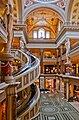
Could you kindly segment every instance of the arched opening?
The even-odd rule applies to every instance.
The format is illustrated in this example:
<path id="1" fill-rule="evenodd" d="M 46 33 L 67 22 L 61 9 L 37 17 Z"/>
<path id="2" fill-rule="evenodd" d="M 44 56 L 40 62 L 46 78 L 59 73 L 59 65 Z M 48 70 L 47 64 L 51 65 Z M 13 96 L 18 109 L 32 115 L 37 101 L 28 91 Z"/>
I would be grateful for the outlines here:
<path id="1" fill-rule="evenodd" d="M 38 38 L 45 38 L 45 30 L 42 28 L 41 27 L 38 31 Z"/>

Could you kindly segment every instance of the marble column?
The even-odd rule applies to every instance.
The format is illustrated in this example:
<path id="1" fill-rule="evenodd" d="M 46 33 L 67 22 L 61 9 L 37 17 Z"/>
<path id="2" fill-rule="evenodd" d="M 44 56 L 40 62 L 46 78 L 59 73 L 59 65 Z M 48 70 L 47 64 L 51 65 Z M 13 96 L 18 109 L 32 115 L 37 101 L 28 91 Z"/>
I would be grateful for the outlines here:
<path id="1" fill-rule="evenodd" d="M 66 98 L 68 102 L 69 96 L 69 84 L 70 83 L 66 82 Z"/>
<path id="2" fill-rule="evenodd" d="M 64 82 L 64 97 L 66 100 L 66 82 Z"/>
<path id="3" fill-rule="evenodd" d="M 22 9 L 24 9 L 24 5 L 23 7 L 24 3 L 25 2 L 21 2 L 25 0 L 20 1 L 22 0 L 20 0 L 15 1 L 17 2 L 17 24 L 24 24 L 24 22 L 22 16 L 23 12 L 22 14 Z"/>
<path id="4" fill-rule="evenodd" d="M 59 65 L 58 58 L 58 54 L 59 50 L 57 48 L 57 74 L 59 71 Z"/>
<path id="5" fill-rule="evenodd" d="M 62 75 L 63 73 L 63 57 L 62 59 L 63 51 L 63 47 L 65 46 L 61 45 L 60 48 L 60 62 L 61 68 L 60 69 Z"/>
<path id="6" fill-rule="evenodd" d="M 66 60 L 67 60 L 66 64 L 69 65 L 71 64 L 69 55 L 70 49 L 70 39 L 68 38 L 66 38 L 65 47 L 66 45 Z"/>
<path id="7" fill-rule="evenodd" d="M 44 85 L 45 87 L 44 82 L 44 77 L 42 76 L 40 76 L 40 89 L 44 89 Z"/>
<path id="8" fill-rule="evenodd" d="M 76 75 L 78 76 L 79 73 L 78 68 L 78 64 L 76 64 Z"/>
<path id="9" fill-rule="evenodd" d="M 16 86 L 19 84 L 15 83 L 10 83 L 6 90 L 6 98 L 7 112 L 7 120 L 16 120 L 17 115 L 16 106 L 16 93 L 17 95 L 16 90 Z"/>
<path id="10" fill-rule="evenodd" d="M 59 81 L 57 76 L 56 78 L 56 89 L 58 92 L 59 88 Z"/>
<path id="11" fill-rule="evenodd" d="M 62 78 L 60 78 L 60 92 L 62 92 Z"/>
<path id="12" fill-rule="evenodd" d="M 40 61 L 41 71 L 41 75 L 43 72 L 43 49 L 40 49 Z"/>
<path id="13" fill-rule="evenodd" d="M 74 95 L 74 85 L 72 83 L 70 86 L 70 97 L 73 97 Z"/>

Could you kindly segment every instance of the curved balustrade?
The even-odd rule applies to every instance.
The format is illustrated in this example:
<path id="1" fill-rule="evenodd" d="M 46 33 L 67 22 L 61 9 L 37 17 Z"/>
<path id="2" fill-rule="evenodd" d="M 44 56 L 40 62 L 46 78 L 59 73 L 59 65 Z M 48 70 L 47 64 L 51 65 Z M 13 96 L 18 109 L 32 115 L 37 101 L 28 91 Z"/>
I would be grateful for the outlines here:
<path id="1" fill-rule="evenodd" d="M 31 118 L 31 120 L 41 120 L 40 113 L 40 111 L 38 114 Z"/>
<path id="2" fill-rule="evenodd" d="M 29 120 L 37 114 L 39 110 L 39 103 L 40 95 L 40 91 L 38 87 L 36 88 L 36 92 L 33 98 L 34 99 L 32 99 L 28 102 L 29 103 L 24 106 L 24 109 L 21 110 L 23 111 L 20 111 L 18 115 L 17 120 L 21 120 L 19 119 L 24 120 Z"/>
<path id="3" fill-rule="evenodd" d="M 46 43 L 55 43 L 55 38 L 29 38 L 29 43 L 40 43 L 40 42 L 44 43 L 48 42 Z"/>
<path id="4" fill-rule="evenodd" d="M 17 114 L 18 114 L 18 116 L 22 113 L 23 113 L 27 107 L 30 106 L 31 103 L 31 104 L 37 93 L 37 88 L 35 84 L 33 88 L 31 87 L 31 89 L 29 93 L 29 96 L 28 96 L 29 98 L 27 102 L 27 99 L 23 99 L 23 101 L 17 106 Z M 30 97 L 29 96 L 30 96 Z"/>
<path id="5" fill-rule="evenodd" d="M 23 50 L 15 49 L 11 49 L 11 54 L 12 54 L 14 58 L 20 59 L 23 63 L 25 63 L 29 61 L 28 59 L 29 59 L 27 54 L 22 51 Z"/>
<path id="6" fill-rule="evenodd" d="M 65 22 L 61 27 L 61 29 L 58 35 L 57 34 L 55 41 L 56 39 L 57 47 L 60 46 L 61 43 L 64 42 L 66 38 L 68 33 L 67 34 L 65 33 L 69 31 L 70 32 L 71 31 L 71 34 L 73 30 L 74 33 L 77 32 L 78 33 L 79 29 L 79 24 L 74 23 L 76 24 L 74 24 L 70 22 Z M 76 34 L 74 34 L 75 37 L 75 39 L 78 34 Z M 69 33 L 69 34 L 70 34 L 70 33 Z M 73 35 L 73 34 L 72 34 L 72 35 Z"/>
<path id="7" fill-rule="evenodd" d="M 17 110 L 21 108 L 29 101 L 31 97 L 31 92 L 32 94 L 31 90 L 31 86 L 29 86 L 29 87 L 18 93 L 17 98 Z"/>
<path id="8" fill-rule="evenodd" d="M 17 88 L 17 92 L 23 91 L 25 89 L 33 83 L 34 83 L 37 78 L 39 77 L 40 73 L 40 63 L 39 59 L 35 57 L 32 55 L 30 56 L 33 57 L 31 65 L 29 62 L 29 59 L 27 54 L 20 50 L 12 50 L 12 55 L 13 53 L 14 57 L 16 57 L 20 59 L 24 62 L 25 65 L 21 67 L 20 71 L 14 76 L 14 81 L 19 82 L 20 82 L 20 84 Z M 17 119 L 18 120 L 21 118 L 23 118 L 23 120 L 25 119 L 26 120 L 26 119 L 30 120 L 30 118 L 32 118 L 39 110 L 39 105 L 40 93 L 39 88 L 37 88 L 35 96 L 34 95 L 33 99 L 30 100 L 27 106 L 28 106 L 26 111 L 25 111 L 21 114 L 20 115 Z M 24 105 L 25 101 L 24 103 L 21 105 Z"/>
<path id="9" fill-rule="evenodd" d="M 18 86 L 18 90 L 16 91 L 20 92 L 21 91 L 30 85 L 35 82 L 35 80 L 39 77 L 40 73 L 40 63 L 39 59 L 35 57 L 32 55 L 30 56 L 34 57 L 35 60 L 31 62 L 33 63 L 30 64 L 26 63 L 23 69 L 20 71 L 19 71 L 18 75 L 17 73 L 15 77 L 14 75 L 14 78 L 16 82 L 20 82 L 20 85 Z M 18 57 L 19 56 L 22 60 L 22 54 L 26 55 L 24 56 L 28 58 L 28 57 L 25 53 L 20 50 L 18 50 L 18 54 L 17 51 L 15 52 L 14 53 L 12 49 L 12 54 L 13 52 L 14 56 L 16 56 L 16 52 Z"/>
<path id="10" fill-rule="evenodd" d="M 20 67 L 17 71 L 13 72 L 13 75 L 16 76 L 23 73 L 23 72 L 27 70 L 31 67 L 36 63 L 36 61 L 35 57 L 30 54 L 30 63 L 29 61 L 25 64 L 21 66 L 23 67 Z"/>

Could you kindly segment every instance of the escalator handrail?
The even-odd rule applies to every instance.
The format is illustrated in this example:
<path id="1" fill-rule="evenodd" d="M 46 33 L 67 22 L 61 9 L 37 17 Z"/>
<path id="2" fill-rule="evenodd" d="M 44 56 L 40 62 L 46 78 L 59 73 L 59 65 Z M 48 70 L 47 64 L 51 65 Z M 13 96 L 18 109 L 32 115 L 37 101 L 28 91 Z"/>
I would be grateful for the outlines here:
<path id="1" fill-rule="evenodd" d="M 34 60 L 32 63 L 30 63 L 28 62 L 21 67 L 19 68 L 20 69 L 15 72 L 13 72 L 13 76 L 19 75 L 20 74 L 24 71 L 28 69 L 30 68 L 28 67 L 32 67 L 32 64 L 33 66 L 36 62 L 36 57 L 31 54 L 30 53 L 30 57 L 29 60 L 32 56 Z M 27 52 L 26 54 L 25 52 L 26 56 L 28 56 Z M 24 51 L 23 50 L 23 52 L 24 52 Z"/>
<path id="2" fill-rule="evenodd" d="M 22 107 L 23 102 L 25 102 L 25 98 L 24 101 L 19 105 L 18 105 L 17 109 L 21 107 Z M 26 103 L 29 104 L 31 100 Z M 36 93 L 35 93 L 32 99 L 33 99 Z M 35 90 L 36 92 L 36 88 L 35 86 Z M 32 90 L 32 89 L 31 88 L 31 90 Z M 31 94 L 32 96 L 32 93 Z"/>
<path id="3" fill-rule="evenodd" d="M 34 116 L 35 117 L 30 118 L 30 120 L 34 120 L 35 119 L 39 116 L 40 116 L 40 111 L 39 113 Z"/>
<path id="4" fill-rule="evenodd" d="M 36 102 L 37 97 L 39 100 L 40 96 L 40 91 L 38 87 L 36 85 L 36 92 L 32 99 L 24 106 L 25 108 L 18 112 L 18 116 L 25 112 L 25 111 L 29 110 L 30 107 L 31 109 L 31 105 L 35 103 L 33 102 Z M 38 95 L 39 92 L 39 97 Z"/>

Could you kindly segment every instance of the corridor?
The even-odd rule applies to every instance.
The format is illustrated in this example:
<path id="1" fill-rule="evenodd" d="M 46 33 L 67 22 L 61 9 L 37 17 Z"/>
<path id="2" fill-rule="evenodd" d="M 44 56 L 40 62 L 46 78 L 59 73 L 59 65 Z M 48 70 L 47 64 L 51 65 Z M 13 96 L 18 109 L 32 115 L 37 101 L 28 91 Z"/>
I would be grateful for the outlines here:
<path id="1" fill-rule="evenodd" d="M 79 113 L 70 103 L 66 102 L 67 101 L 63 99 L 63 96 L 56 93 L 53 95 L 49 94 L 51 93 L 46 93 L 45 92 L 41 93 L 41 98 L 40 103 L 41 101 L 40 111 L 40 115 L 38 116 L 39 117 L 33 120 L 79 120 Z"/>

